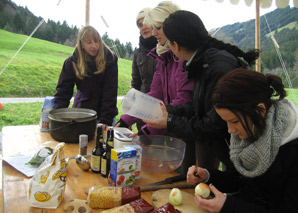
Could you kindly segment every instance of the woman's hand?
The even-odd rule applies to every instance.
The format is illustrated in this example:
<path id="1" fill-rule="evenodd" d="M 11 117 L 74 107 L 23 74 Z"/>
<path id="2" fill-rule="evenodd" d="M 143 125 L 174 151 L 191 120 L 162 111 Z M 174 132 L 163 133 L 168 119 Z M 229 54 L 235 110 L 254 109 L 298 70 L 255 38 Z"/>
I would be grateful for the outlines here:
<path id="1" fill-rule="evenodd" d="M 206 181 L 208 179 L 209 175 L 207 170 L 203 168 L 199 167 L 198 166 L 196 171 L 196 167 L 194 165 L 190 167 L 189 168 L 187 174 L 187 183 L 194 185 L 198 184 L 198 183 Z M 197 174 L 197 176 L 194 175 L 195 171 Z"/>
<path id="2" fill-rule="evenodd" d="M 204 199 L 199 196 L 200 195 L 195 195 L 194 199 L 195 199 L 196 204 L 201 208 L 209 211 L 210 212 L 215 213 L 220 212 L 226 200 L 226 195 L 219 191 L 211 184 L 210 183 L 209 187 L 213 193 L 214 194 L 214 198 L 210 199 Z"/>
<path id="3" fill-rule="evenodd" d="M 167 125 L 168 113 L 165 106 L 163 105 L 165 104 L 160 103 L 160 107 L 162 112 L 162 116 L 158 119 L 154 120 L 143 120 L 143 122 L 144 122 L 148 125 L 153 128 L 163 129 L 167 128 Z"/>

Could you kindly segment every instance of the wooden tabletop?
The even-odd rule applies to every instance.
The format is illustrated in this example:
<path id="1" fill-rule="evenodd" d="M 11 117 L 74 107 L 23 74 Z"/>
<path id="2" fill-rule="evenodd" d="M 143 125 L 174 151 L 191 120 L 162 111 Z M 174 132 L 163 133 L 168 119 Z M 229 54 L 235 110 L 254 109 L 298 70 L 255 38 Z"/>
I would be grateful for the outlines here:
<path id="1" fill-rule="evenodd" d="M 108 186 L 107 180 L 98 174 L 93 173 L 90 171 L 83 171 L 76 165 L 75 160 L 69 160 L 69 164 L 67 168 L 67 177 L 64 200 L 62 204 L 56 209 L 44 209 L 34 208 L 29 206 L 28 192 L 30 179 L 15 169 L 4 161 L 1 160 L 2 179 L 0 183 L 0 188 L 1 192 L 0 197 L 1 204 L 0 208 L 0 212 L 64 212 L 63 207 L 66 202 L 75 199 L 81 199 L 86 200 L 87 196 L 85 191 L 92 186 Z M 19 153 L 34 152 L 38 151 L 42 143 L 49 141 L 56 141 L 46 132 L 40 132 L 40 129 L 38 125 L 32 125 L 28 126 L 8 126 L 2 128 L 2 156 L 7 157 L 15 155 Z M 168 177 L 179 175 L 175 172 L 169 173 L 148 173 L 141 171 L 141 180 L 136 180 L 135 186 L 139 186 L 163 180 Z M 76 156 L 79 152 L 78 144 L 65 143 L 64 157 Z M 147 202 L 152 203 L 151 198 L 153 191 L 149 191 L 145 192 L 142 192 L 141 197 L 145 199 Z M 94 139 L 88 143 L 88 154 L 91 154 L 91 150 L 95 147 L 95 141 Z M 193 193 L 194 189 L 187 189 L 183 190 Z M 93 209 L 93 212 L 100 212 L 100 209 Z"/>

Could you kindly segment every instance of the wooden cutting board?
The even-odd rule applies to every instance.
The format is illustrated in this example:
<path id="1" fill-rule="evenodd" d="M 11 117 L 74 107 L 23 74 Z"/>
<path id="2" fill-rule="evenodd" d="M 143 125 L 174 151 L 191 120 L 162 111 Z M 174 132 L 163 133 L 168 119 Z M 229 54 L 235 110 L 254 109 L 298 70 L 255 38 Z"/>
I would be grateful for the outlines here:
<path id="1" fill-rule="evenodd" d="M 197 205 L 194 200 L 194 194 L 188 193 L 189 192 L 180 191 L 182 192 L 183 202 L 182 204 L 178 206 L 173 206 L 177 209 L 181 211 L 183 212 L 181 213 L 195 213 L 193 212 L 200 213 L 206 213 L 209 211 L 204 210 L 197 206 Z M 171 189 L 161 189 L 163 190 L 158 190 L 153 193 L 152 196 L 152 204 L 155 209 L 160 207 L 169 202 L 169 196 Z"/>

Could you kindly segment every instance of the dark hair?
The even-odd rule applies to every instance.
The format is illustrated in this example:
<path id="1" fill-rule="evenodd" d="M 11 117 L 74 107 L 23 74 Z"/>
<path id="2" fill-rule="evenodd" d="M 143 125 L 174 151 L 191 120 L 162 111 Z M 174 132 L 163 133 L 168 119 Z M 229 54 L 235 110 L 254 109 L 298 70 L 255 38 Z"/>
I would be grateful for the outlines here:
<path id="1" fill-rule="evenodd" d="M 236 46 L 220 41 L 210 36 L 203 23 L 199 17 L 195 14 L 191 12 L 183 10 L 179 10 L 169 15 L 169 16 L 163 23 L 163 30 L 165 35 L 171 43 L 175 42 L 181 46 L 187 49 L 191 50 L 195 50 L 199 48 L 203 48 L 205 49 L 214 47 L 221 50 L 225 50 L 230 53 L 236 57 L 241 57 L 250 65 L 254 64 L 255 60 L 259 57 L 259 50 L 253 49 L 247 52 L 244 52 Z"/>
<path id="2" fill-rule="evenodd" d="M 280 77 L 275 75 L 269 74 L 264 75 L 258 72 L 241 68 L 238 68 L 225 75 L 218 81 L 216 86 L 214 89 L 212 97 L 212 101 L 215 108 L 224 108 L 231 111 L 239 118 L 240 114 L 244 119 L 244 124 L 242 123 L 248 134 L 256 138 L 260 136 L 265 126 L 265 117 L 261 115 L 263 109 L 257 105 L 263 102 L 268 112 L 272 104 L 272 96 L 279 97 L 278 100 L 282 99 L 286 96 L 286 92 L 284 86 Z M 255 131 L 248 129 L 247 116 L 250 117 L 255 127 Z"/>

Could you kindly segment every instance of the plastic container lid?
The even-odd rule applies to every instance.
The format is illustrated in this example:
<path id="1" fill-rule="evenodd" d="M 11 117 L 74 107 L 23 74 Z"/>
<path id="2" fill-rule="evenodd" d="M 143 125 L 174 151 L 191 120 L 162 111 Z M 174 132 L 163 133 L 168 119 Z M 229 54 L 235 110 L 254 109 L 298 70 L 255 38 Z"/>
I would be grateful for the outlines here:
<path id="1" fill-rule="evenodd" d="M 129 128 L 119 127 L 114 127 L 114 138 L 120 141 L 127 142 L 131 142 L 132 140 L 132 138 L 128 136 L 131 135 L 133 132 L 128 129 Z"/>

